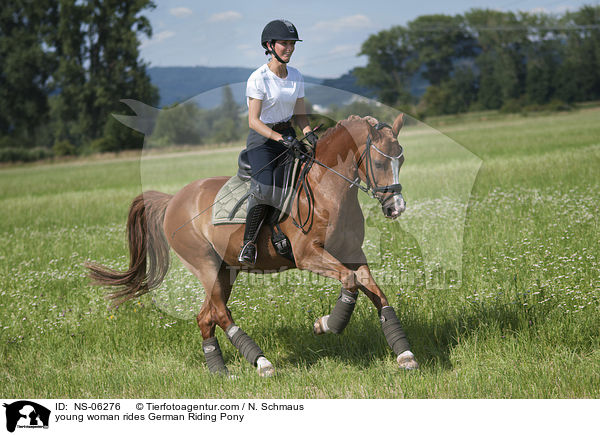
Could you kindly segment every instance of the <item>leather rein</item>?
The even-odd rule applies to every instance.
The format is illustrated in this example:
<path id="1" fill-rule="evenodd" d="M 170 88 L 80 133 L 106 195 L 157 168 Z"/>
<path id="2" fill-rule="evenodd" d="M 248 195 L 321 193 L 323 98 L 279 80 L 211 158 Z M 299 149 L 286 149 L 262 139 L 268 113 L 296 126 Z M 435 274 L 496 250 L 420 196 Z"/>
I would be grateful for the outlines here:
<path id="1" fill-rule="evenodd" d="M 378 186 L 374 176 L 373 164 L 371 156 L 371 149 L 374 149 L 383 156 L 392 160 L 392 168 L 395 172 L 395 179 L 399 170 L 399 160 L 403 155 L 403 151 L 402 147 L 399 155 L 394 157 L 387 155 L 377 148 L 372 142 L 370 133 L 367 137 L 365 149 L 356 164 L 357 172 L 364 160 L 365 162 L 365 169 L 366 187 L 361 184 L 360 176 L 352 180 L 334 169 L 315 159 L 316 150 L 311 147 L 309 152 L 299 150 L 300 159 L 304 161 L 304 165 L 299 175 L 293 194 L 296 198 L 296 215 L 300 219 L 298 221 L 292 216 L 292 221 L 297 228 L 301 229 L 304 234 L 308 233 L 312 225 L 314 210 L 314 195 L 307 178 L 308 173 L 314 163 L 334 173 L 348 182 L 350 187 L 355 186 L 364 192 L 370 194 L 382 204 L 386 201 L 376 194 L 378 193 L 391 193 L 393 196 L 401 194 L 402 189 L 402 185 L 399 183 L 388 185 Z M 302 190 L 305 194 L 308 201 L 308 213 L 306 219 L 302 220 L 300 213 L 300 193 Z M 393 127 L 385 123 L 379 122 L 374 126 L 376 130 Z"/>

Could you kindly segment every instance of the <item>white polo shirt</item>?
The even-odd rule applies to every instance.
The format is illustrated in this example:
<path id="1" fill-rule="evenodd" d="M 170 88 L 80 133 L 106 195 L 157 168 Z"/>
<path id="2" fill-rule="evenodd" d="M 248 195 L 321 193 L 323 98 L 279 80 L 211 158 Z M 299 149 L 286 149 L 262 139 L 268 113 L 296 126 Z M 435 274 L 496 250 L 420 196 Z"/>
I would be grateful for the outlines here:
<path id="1" fill-rule="evenodd" d="M 283 79 L 274 74 L 269 68 L 266 63 L 252 73 L 247 82 L 246 95 L 248 97 L 262 100 L 262 110 L 259 118 L 262 122 L 270 124 L 287 121 L 292 117 L 297 98 L 304 98 L 304 84 L 302 74 L 296 69 L 287 65 L 288 76 Z M 247 103 L 249 106 L 249 101 L 247 98 Z"/>

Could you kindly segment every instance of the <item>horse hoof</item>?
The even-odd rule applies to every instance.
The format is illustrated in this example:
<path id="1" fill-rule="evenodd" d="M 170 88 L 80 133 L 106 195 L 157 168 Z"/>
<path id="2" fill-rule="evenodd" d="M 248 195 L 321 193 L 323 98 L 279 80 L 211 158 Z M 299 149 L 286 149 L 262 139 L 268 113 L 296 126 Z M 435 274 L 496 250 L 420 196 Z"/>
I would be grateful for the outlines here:
<path id="1" fill-rule="evenodd" d="M 402 353 L 396 358 L 400 368 L 404 370 L 415 370 L 419 368 L 419 365 L 416 360 L 413 353 L 409 351 L 406 351 Z"/>
<path id="2" fill-rule="evenodd" d="M 315 322 L 313 328 L 313 333 L 316 335 L 322 335 L 328 332 L 328 329 L 326 325 L 327 318 L 330 316 L 325 316 L 318 318 Z"/>
<path id="3" fill-rule="evenodd" d="M 269 361 L 264 357 L 259 357 L 258 361 L 257 362 L 257 371 L 260 377 L 269 377 L 273 376 L 275 371 L 273 366 L 271 362 Z"/>

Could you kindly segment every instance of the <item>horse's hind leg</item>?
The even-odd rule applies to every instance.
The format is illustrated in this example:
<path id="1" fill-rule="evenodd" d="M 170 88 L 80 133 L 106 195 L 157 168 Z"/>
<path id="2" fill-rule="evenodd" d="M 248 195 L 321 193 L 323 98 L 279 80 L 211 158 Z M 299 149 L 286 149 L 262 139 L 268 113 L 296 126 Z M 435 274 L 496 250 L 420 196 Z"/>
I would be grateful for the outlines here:
<path id="1" fill-rule="evenodd" d="M 230 268 L 215 255 L 211 254 L 199 261 L 200 267 L 196 267 L 185 261 L 183 262 L 201 281 L 205 289 L 206 297 L 202 307 L 197 317 L 197 322 L 203 338 L 203 349 L 209 370 L 214 373 L 228 373 L 215 334 L 216 325 L 222 328 L 231 342 L 251 364 L 255 365 L 260 376 L 271 376 L 274 371 L 272 364 L 265 358 L 263 352 L 253 340 L 238 326 L 234 322 L 230 311 L 226 305 L 229 299 L 233 285 L 238 272 L 236 268 Z"/>
<path id="2" fill-rule="evenodd" d="M 178 256 L 187 269 L 193 273 L 201 282 L 205 291 L 205 298 L 202 306 L 196 317 L 197 323 L 200 329 L 203 340 L 202 348 L 210 373 L 229 374 L 227 370 L 218 341 L 215 335 L 215 331 L 219 314 L 212 302 L 216 294 L 220 295 L 225 304 L 230 296 L 232 285 L 225 280 L 220 272 L 220 265 L 214 261 L 208 261 L 204 262 L 200 260 L 196 261 L 198 267 L 188 261 L 178 254 Z M 233 283 L 235 274 L 230 281 Z"/>

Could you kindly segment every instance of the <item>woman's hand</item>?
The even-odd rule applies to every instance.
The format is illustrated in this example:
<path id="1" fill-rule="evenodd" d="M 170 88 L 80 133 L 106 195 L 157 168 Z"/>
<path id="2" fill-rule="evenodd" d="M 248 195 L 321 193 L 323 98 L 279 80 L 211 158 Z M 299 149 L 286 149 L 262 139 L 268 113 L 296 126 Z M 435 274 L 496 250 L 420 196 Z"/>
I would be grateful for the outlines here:
<path id="1" fill-rule="evenodd" d="M 296 154 L 300 154 L 300 151 L 302 151 L 302 145 L 296 138 L 292 136 L 287 136 L 289 137 L 284 137 L 278 142 L 280 142 L 289 149 L 293 151 Z"/>

